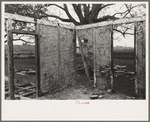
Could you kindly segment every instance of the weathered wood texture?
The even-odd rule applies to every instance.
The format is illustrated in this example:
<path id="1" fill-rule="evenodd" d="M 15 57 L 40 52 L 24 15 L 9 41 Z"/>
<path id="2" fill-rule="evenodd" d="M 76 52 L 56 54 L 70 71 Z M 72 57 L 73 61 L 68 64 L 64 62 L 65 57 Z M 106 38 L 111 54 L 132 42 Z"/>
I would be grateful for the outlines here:
<path id="1" fill-rule="evenodd" d="M 111 67 L 111 34 L 112 30 L 110 24 L 109 26 L 99 27 L 100 28 L 95 28 L 96 40 L 96 73 L 97 83 L 97 87 L 99 87 L 101 89 L 106 89 L 111 88 L 110 81 L 110 70 L 107 70 L 108 68 L 110 69 Z"/>
<path id="2" fill-rule="evenodd" d="M 145 75 L 145 66 L 146 66 L 145 62 L 146 48 L 145 49 L 146 45 L 145 46 L 146 42 L 146 38 L 145 33 L 146 35 L 145 21 L 139 21 L 141 22 L 137 22 L 135 26 L 136 26 L 136 41 L 135 39 L 136 43 L 136 85 L 135 83 L 136 88 L 135 89 L 137 90 L 138 96 L 140 99 L 145 98 L 145 91 L 146 93 L 145 88 L 146 88 L 145 85 L 145 81 L 146 83 L 145 78 L 146 80 Z"/>
<path id="3" fill-rule="evenodd" d="M 83 47 L 83 53 L 85 58 L 88 65 L 88 67 L 94 68 L 94 51 L 95 53 L 95 62 L 96 82 L 96 86 L 100 89 L 107 89 L 111 87 L 110 82 L 110 70 L 107 70 L 107 68 L 111 69 L 111 30 L 112 32 L 111 26 L 103 26 L 105 27 L 91 28 L 79 30 L 76 31 L 78 31 L 78 35 L 80 39 L 86 38 L 85 39 L 89 41 L 82 43 Z M 94 50 L 95 47 L 95 52 Z"/>
<path id="4" fill-rule="evenodd" d="M 37 35 L 35 37 L 35 56 L 36 60 L 35 58 L 36 64 L 36 97 L 39 97 L 40 95 L 40 59 L 39 46 L 39 39 Z"/>
<path id="5" fill-rule="evenodd" d="M 9 18 L 13 20 L 16 20 L 21 22 L 32 23 L 36 23 L 35 19 L 30 17 L 23 16 L 15 14 L 6 13 L 4 14 L 4 18 L 7 18 L 5 19 Z M 48 25 L 54 26 L 58 26 L 58 23 L 50 21 L 43 20 L 37 19 L 37 23 L 39 24 Z M 60 26 L 65 28 L 74 29 L 74 26 L 65 24 L 59 24 Z"/>
<path id="6" fill-rule="evenodd" d="M 39 35 L 40 59 L 40 66 L 41 88 L 42 92 L 49 92 L 49 93 L 57 89 L 60 89 L 65 87 L 70 84 L 72 84 L 76 81 L 74 81 L 75 77 L 74 55 L 74 50 L 73 35 L 73 31 L 69 29 L 66 29 L 58 27 L 44 25 L 38 24 L 37 30 Z"/>
<path id="7" fill-rule="evenodd" d="M 103 26 L 102 27 L 104 26 L 118 24 L 126 24 L 134 22 L 142 21 L 146 19 L 146 17 L 144 16 L 140 16 L 142 17 L 129 18 L 125 18 L 114 20 L 101 22 L 95 23 L 84 25 L 76 26 L 76 30 L 85 29 L 90 28 Z"/>
<path id="8" fill-rule="evenodd" d="M 10 31 L 12 28 L 12 21 L 13 20 L 9 19 L 7 21 L 7 29 L 8 37 L 7 35 L 8 45 L 8 72 L 9 82 L 8 80 L 9 85 L 9 89 L 10 99 L 12 99 L 13 101 L 14 97 L 14 69 L 13 54 L 13 40 L 12 42 L 13 37 L 12 33 Z"/>

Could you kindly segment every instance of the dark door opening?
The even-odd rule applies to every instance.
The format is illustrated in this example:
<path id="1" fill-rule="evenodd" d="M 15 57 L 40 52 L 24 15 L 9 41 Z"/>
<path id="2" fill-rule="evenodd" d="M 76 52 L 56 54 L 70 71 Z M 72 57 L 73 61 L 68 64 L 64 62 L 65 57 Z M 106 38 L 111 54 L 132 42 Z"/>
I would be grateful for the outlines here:
<path id="1" fill-rule="evenodd" d="M 134 23 L 129 23 L 131 24 L 126 24 L 114 25 L 113 34 L 113 60 L 114 82 L 113 80 L 114 89 L 116 92 L 125 94 L 129 96 L 135 96 L 135 54 L 134 37 Z"/>

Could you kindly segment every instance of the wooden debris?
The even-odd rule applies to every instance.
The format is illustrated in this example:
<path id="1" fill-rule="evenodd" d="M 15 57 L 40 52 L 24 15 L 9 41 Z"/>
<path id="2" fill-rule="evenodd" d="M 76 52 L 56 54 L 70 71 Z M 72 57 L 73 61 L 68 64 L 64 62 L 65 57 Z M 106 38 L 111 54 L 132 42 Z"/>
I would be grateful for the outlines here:
<path id="1" fill-rule="evenodd" d="M 104 97 L 101 95 L 98 96 L 99 100 L 100 99 Z"/>
<path id="2" fill-rule="evenodd" d="M 93 99 L 98 99 L 99 96 L 97 95 L 91 95 L 90 98 Z"/>
<path id="3" fill-rule="evenodd" d="M 29 90 L 33 88 L 37 88 L 34 86 L 28 86 L 30 87 L 23 88 L 15 91 L 15 93 L 17 93 L 25 90 Z"/>
<path id="4" fill-rule="evenodd" d="M 25 97 L 33 94 L 37 92 L 34 91 L 33 92 L 25 93 L 21 95 L 21 96 Z"/>
<path id="5" fill-rule="evenodd" d="M 30 86 L 30 83 L 27 83 L 23 84 L 18 84 L 18 87 L 21 87 Z"/>

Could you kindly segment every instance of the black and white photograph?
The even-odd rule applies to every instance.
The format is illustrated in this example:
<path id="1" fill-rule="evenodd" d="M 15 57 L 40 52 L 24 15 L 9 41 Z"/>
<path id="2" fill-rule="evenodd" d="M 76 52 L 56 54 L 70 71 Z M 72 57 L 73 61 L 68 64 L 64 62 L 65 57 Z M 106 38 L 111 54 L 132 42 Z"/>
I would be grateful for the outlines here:
<path id="1" fill-rule="evenodd" d="M 11 105 L 9 109 L 5 104 L 2 110 L 8 113 L 11 113 L 10 108 L 14 108 L 12 102 L 16 102 L 19 107 L 24 102 L 23 108 L 28 107 L 27 108 L 30 112 L 30 102 L 35 107 L 37 102 L 42 102 L 37 104 L 38 107 L 45 102 L 48 110 L 56 105 L 63 107 L 68 105 L 68 107 L 74 106 L 81 107 L 85 106 L 86 112 L 89 107 L 93 112 L 92 106 L 97 109 L 95 113 L 102 108 L 105 114 L 110 105 L 106 105 L 107 102 L 114 107 L 114 102 L 116 107 L 111 109 L 112 111 L 120 108 L 116 105 L 121 106 L 123 105 L 128 106 L 129 102 L 136 106 L 130 111 L 144 110 L 142 115 L 138 112 L 134 113 L 133 120 L 140 120 L 140 114 L 141 116 L 141 120 L 148 120 L 148 103 L 147 101 L 149 96 L 148 85 L 148 56 L 149 52 L 148 31 L 149 28 L 148 23 L 149 21 L 148 2 L 102 2 L 104 1 L 96 2 L 79 2 L 72 1 L 74 2 L 41 2 L 43 1 L 31 2 L 27 1 L 21 2 L 13 1 L 15 2 L 2 2 L 1 23 L 1 29 L 2 65 L 2 73 L 3 79 L 1 83 L 2 95 L 2 103 L 12 104 Z M 91 120 L 93 115 L 93 120 L 99 120 L 98 118 L 106 120 L 119 120 L 122 116 L 124 121 L 128 119 L 122 115 L 117 118 L 105 115 L 101 118 L 95 114 L 90 116 L 87 113 L 87 117 L 81 114 L 78 116 L 70 117 L 69 120 Z M 52 117 L 54 120 L 67 120 L 67 118 L 61 116 L 60 119 L 57 114 L 56 117 Z M 6 114 L 4 114 L 6 120 L 11 120 L 11 118 Z M 47 114 L 44 120 L 51 118 Z M 41 120 L 43 114 L 37 115 Z M 143 102 L 142 106 L 136 104 L 140 102 Z M 13 119 L 17 120 L 17 115 L 12 117 Z M 42 112 L 47 108 L 41 107 Z M 128 111 L 130 107 L 124 107 Z M 21 108 L 17 108 L 20 113 Z M 22 117 L 26 120 L 30 118 Z M 13 112 L 16 109 L 11 109 Z M 54 113 L 59 109 L 57 108 Z M 96 107 L 97 105 L 102 107 Z M 27 107 L 26 102 L 29 106 Z M 21 112 L 19 116 L 21 117 Z"/>

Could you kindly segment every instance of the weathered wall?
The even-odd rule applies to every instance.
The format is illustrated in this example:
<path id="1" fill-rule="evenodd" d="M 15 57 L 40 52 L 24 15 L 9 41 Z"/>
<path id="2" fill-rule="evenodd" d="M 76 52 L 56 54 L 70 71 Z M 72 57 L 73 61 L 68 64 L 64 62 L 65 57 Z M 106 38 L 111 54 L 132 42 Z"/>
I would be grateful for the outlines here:
<path id="1" fill-rule="evenodd" d="M 100 89 L 106 89 L 110 88 L 110 76 L 111 58 L 111 26 L 103 26 L 105 27 L 90 28 L 79 30 L 78 31 L 78 35 L 80 40 L 82 40 L 84 38 L 88 40 L 88 42 L 86 43 L 82 43 L 83 47 L 83 51 L 84 55 L 86 58 L 88 65 L 90 65 L 93 69 L 94 67 L 94 52 L 96 56 L 95 60 L 96 66 L 95 65 L 96 71 L 96 86 Z M 94 47 L 95 44 L 95 48 Z M 95 51 L 93 50 L 95 49 Z"/>
<path id="2" fill-rule="evenodd" d="M 40 57 L 40 80 L 41 88 L 42 92 L 49 92 L 54 91 L 54 90 L 63 88 L 69 84 L 73 84 L 74 82 L 75 77 L 74 58 L 73 53 L 74 48 L 73 41 L 73 31 L 72 31 L 68 29 L 59 28 L 58 26 L 52 27 L 54 26 L 42 25 L 38 25 L 37 27 L 37 31 L 40 36 L 39 35 Z"/>
<path id="3" fill-rule="evenodd" d="M 62 28 L 61 27 L 59 31 L 60 33 L 60 52 L 59 69 L 59 78 L 60 84 L 64 85 L 67 84 L 72 85 L 70 84 L 75 83 L 75 76 L 76 78 L 75 69 L 75 58 L 74 60 L 75 53 L 74 55 L 75 51 L 75 47 L 74 49 L 75 46 L 73 40 L 74 31 L 69 29 Z"/>
<path id="4" fill-rule="evenodd" d="M 146 83 L 145 78 L 146 80 L 145 75 L 145 65 L 146 67 L 145 63 L 145 61 L 146 47 L 145 49 L 146 44 L 145 46 L 146 41 L 145 38 L 146 40 L 145 33 L 146 35 L 145 31 L 146 33 L 145 28 L 146 30 L 145 25 L 145 21 L 140 21 L 142 22 L 137 22 L 136 25 L 136 41 L 135 39 L 136 43 L 136 79 L 135 84 L 136 88 L 135 88 L 138 93 L 139 98 L 145 98 L 145 81 Z"/>
<path id="5" fill-rule="evenodd" d="M 111 33 L 112 31 L 111 26 L 105 26 L 101 27 L 95 28 L 94 33 L 96 34 L 95 39 L 96 37 L 96 52 L 95 50 L 96 54 L 96 70 L 97 86 L 101 89 L 107 89 L 111 87 L 110 82 L 110 76 L 111 60 Z"/>

